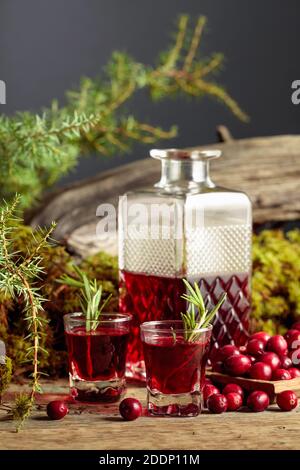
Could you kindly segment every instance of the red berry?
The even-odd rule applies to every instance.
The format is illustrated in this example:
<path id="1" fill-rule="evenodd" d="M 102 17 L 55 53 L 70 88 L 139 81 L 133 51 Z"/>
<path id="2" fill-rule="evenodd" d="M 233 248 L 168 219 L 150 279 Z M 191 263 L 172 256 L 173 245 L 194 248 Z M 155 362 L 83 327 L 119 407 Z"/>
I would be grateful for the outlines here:
<path id="1" fill-rule="evenodd" d="M 204 405 L 207 406 L 207 401 L 210 396 L 214 394 L 220 394 L 220 392 L 218 388 L 211 384 L 208 384 L 204 386 L 203 391 L 203 395 Z"/>
<path id="2" fill-rule="evenodd" d="M 264 364 L 268 364 L 271 368 L 273 370 L 277 369 L 281 364 L 281 363 L 280 359 L 276 353 L 272 352 L 266 352 L 260 357 L 260 361 L 266 363 Z"/>
<path id="3" fill-rule="evenodd" d="M 258 356 L 262 355 L 264 351 L 265 345 L 266 344 L 262 341 L 258 339 L 253 339 L 249 341 L 247 345 L 247 352 L 249 355 Z"/>
<path id="4" fill-rule="evenodd" d="M 262 332 L 253 333 L 255 334 L 251 335 L 250 340 L 257 339 L 264 342 L 265 346 L 271 337 L 268 333 L 261 331 Z"/>
<path id="5" fill-rule="evenodd" d="M 241 354 L 245 354 L 247 349 L 247 346 L 243 345 L 239 347 L 239 350 Z"/>
<path id="6" fill-rule="evenodd" d="M 300 331 L 295 329 L 296 330 L 289 330 L 289 334 L 287 338 L 286 338 L 288 345 L 289 349 L 293 349 L 294 350 L 299 348 L 300 346 Z"/>
<path id="7" fill-rule="evenodd" d="M 274 352 L 279 355 L 285 355 L 288 348 L 288 347 L 287 343 L 283 336 L 279 335 L 273 335 L 269 340 L 266 347 L 268 351 L 270 351 Z"/>
<path id="8" fill-rule="evenodd" d="M 292 329 L 295 329 L 300 331 L 300 321 L 295 322 L 292 326 Z"/>
<path id="9" fill-rule="evenodd" d="M 220 348 L 219 352 L 218 353 L 218 360 L 223 362 L 229 357 L 235 355 L 239 355 L 240 353 L 239 349 L 236 346 L 229 344 Z"/>
<path id="10" fill-rule="evenodd" d="M 290 358 L 287 356 L 281 356 L 280 359 L 280 365 L 279 367 L 283 369 L 290 369 L 288 368 L 292 367 L 292 362 L 291 358 Z"/>
<path id="11" fill-rule="evenodd" d="M 222 413 L 226 411 L 228 406 L 227 399 L 224 394 L 213 394 L 208 398 L 207 405 L 209 410 L 213 413 L 218 414 Z"/>
<path id="12" fill-rule="evenodd" d="M 291 378 L 291 376 L 288 370 L 282 369 L 280 368 L 273 371 L 272 380 L 276 381 L 281 380 L 290 380 Z"/>
<path id="13" fill-rule="evenodd" d="M 300 377 L 300 370 L 294 367 L 292 367 L 288 369 L 289 374 L 290 374 L 292 379 L 295 378 Z"/>
<path id="14" fill-rule="evenodd" d="M 142 406 L 139 400 L 138 400 L 134 398 L 126 398 L 121 401 L 121 402 L 119 406 L 119 411 L 124 420 L 129 421 L 135 420 L 135 419 L 139 418 L 142 414 Z"/>
<path id="15" fill-rule="evenodd" d="M 295 408 L 296 408 L 298 404 L 298 400 L 297 396 L 294 391 L 289 390 L 288 390 L 280 392 L 277 396 L 276 401 L 280 409 L 284 411 L 290 411 Z"/>
<path id="16" fill-rule="evenodd" d="M 213 363 L 212 364 L 212 370 L 215 372 L 220 373 L 224 373 L 224 365 L 222 361 L 217 361 Z"/>
<path id="17" fill-rule="evenodd" d="M 251 410 L 255 412 L 259 412 L 263 411 L 268 407 L 270 402 L 269 397 L 265 392 L 261 391 L 253 391 L 248 397 L 247 401 L 247 405 Z"/>
<path id="18" fill-rule="evenodd" d="M 239 354 L 241 355 L 235 355 L 230 357 L 226 359 L 225 364 L 225 368 L 228 373 L 233 376 L 241 376 L 243 375 L 250 369 L 251 365 L 251 361 L 248 356 L 243 355 Z"/>
<path id="19" fill-rule="evenodd" d="M 226 385 L 223 390 L 223 394 L 227 396 L 227 394 L 232 393 L 237 393 L 241 395 L 242 399 L 244 398 L 244 392 L 242 388 L 238 385 L 236 384 L 230 383 Z"/>
<path id="20" fill-rule="evenodd" d="M 50 419 L 55 420 L 59 420 L 65 417 L 65 416 L 69 411 L 67 406 L 65 402 L 60 400 L 55 400 L 50 402 L 49 402 L 47 406 L 47 414 Z"/>
<path id="21" fill-rule="evenodd" d="M 272 371 L 271 366 L 267 364 L 262 362 L 258 362 L 254 364 L 253 364 L 249 372 L 251 378 L 261 380 L 270 380 L 272 376 Z"/>
<path id="22" fill-rule="evenodd" d="M 250 359 L 252 365 L 253 364 L 256 362 L 256 359 L 257 361 L 256 357 L 252 356 L 247 354 L 246 356 Z"/>
<path id="23" fill-rule="evenodd" d="M 239 409 L 243 404 L 243 399 L 241 395 L 239 393 L 231 392 L 226 395 L 227 403 L 227 410 L 230 411 L 235 411 Z"/>

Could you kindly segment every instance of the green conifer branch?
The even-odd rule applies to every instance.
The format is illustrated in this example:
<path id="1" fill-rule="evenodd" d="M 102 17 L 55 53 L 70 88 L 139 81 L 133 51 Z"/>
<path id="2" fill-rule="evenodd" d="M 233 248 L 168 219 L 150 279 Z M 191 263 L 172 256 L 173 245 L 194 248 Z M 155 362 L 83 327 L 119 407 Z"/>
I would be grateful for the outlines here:
<path id="1" fill-rule="evenodd" d="M 128 151 L 135 142 L 151 144 L 163 139 L 170 139 L 176 135 L 176 129 L 173 125 L 168 131 L 141 121 L 123 111 L 124 106 L 135 94 L 138 90 L 148 90 L 152 99 L 157 100 L 181 95 L 196 97 L 210 96 L 224 104 L 236 117 L 244 121 L 248 119 L 235 100 L 219 85 L 213 80 L 208 79 L 222 66 L 222 54 L 214 54 L 205 61 L 199 55 L 199 47 L 206 20 L 203 16 L 197 20 L 194 29 L 189 29 L 189 19 L 187 15 L 183 15 L 179 18 L 177 35 L 172 46 L 160 56 L 157 66 L 150 66 L 138 62 L 125 53 L 115 52 L 100 79 L 83 78 L 78 89 L 68 92 L 66 106 L 60 108 L 56 101 L 39 116 L 29 112 L 22 112 L 10 117 L 0 115 L 0 197 L 11 200 L 16 192 L 22 195 L 21 205 L 27 207 L 37 200 L 43 191 L 76 166 L 79 158 L 83 153 L 97 152 L 102 155 L 109 155 L 122 151 Z"/>

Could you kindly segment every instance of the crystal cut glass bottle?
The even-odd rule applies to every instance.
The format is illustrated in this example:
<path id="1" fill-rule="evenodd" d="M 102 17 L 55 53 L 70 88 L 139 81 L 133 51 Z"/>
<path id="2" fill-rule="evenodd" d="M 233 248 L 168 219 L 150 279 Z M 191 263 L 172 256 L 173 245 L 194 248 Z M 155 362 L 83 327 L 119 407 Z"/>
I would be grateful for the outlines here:
<path id="1" fill-rule="evenodd" d="M 186 311 L 186 305 L 180 296 L 186 291 L 182 279 L 198 283 L 207 304 L 215 305 L 223 292 L 227 291 L 227 299 L 217 314 L 214 323 L 212 338 L 213 349 L 228 343 L 243 345 L 248 337 L 250 305 L 252 215 L 250 199 L 244 193 L 216 186 L 212 181 L 209 174 L 209 161 L 221 156 L 220 150 L 207 150 L 153 149 L 150 153 L 151 157 L 161 160 L 161 180 L 152 187 L 128 193 L 121 197 L 119 203 L 119 256 L 120 278 L 120 310 L 133 314 L 133 327 L 128 349 L 128 374 L 136 378 L 145 376 L 142 348 L 139 333 L 139 325 L 146 321 L 180 319 L 180 313 Z"/>

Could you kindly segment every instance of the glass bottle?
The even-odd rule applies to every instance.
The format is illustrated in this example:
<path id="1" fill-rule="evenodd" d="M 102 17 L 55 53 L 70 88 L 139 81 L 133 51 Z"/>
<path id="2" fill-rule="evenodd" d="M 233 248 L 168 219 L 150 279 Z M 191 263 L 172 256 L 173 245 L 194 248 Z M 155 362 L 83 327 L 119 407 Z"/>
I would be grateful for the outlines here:
<path id="1" fill-rule="evenodd" d="M 220 150 L 207 150 L 153 149 L 150 153 L 151 157 L 161 160 L 161 180 L 152 187 L 128 193 L 121 197 L 119 203 L 119 257 L 120 279 L 120 311 L 133 314 L 133 329 L 128 351 L 128 366 L 129 374 L 136 378 L 143 377 L 144 371 L 143 356 L 139 333 L 139 325 L 144 321 L 178 319 L 187 306 L 181 297 L 185 290 L 182 278 L 198 283 L 206 302 L 214 305 L 225 290 L 228 297 L 215 318 L 212 336 L 213 349 L 228 343 L 239 345 L 244 344 L 248 335 L 250 304 L 251 248 L 252 226 L 251 203 L 246 194 L 216 186 L 209 177 L 209 161 L 221 156 Z"/>

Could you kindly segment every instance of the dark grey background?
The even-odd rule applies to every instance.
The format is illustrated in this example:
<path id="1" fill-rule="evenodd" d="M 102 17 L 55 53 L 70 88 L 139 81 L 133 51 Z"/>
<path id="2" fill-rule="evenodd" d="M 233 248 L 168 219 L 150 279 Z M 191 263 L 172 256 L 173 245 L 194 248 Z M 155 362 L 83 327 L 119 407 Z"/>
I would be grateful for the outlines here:
<path id="1" fill-rule="evenodd" d="M 97 76 L 115 49 L 126 50 L 138 60 L 147 63 L 153 63 L 159 51 L 169 44 L 169 36 L 175 19 L 180 12 L 187 12 L 193 17 L 203 14 L 208 17 L 208 29 L 202 43 L 203 55 L 218 51 L 225 53 L 226 65 L 218 79 L 252 117 L 248 125 L 240 122 L 223 106 L 207 98 L 201 101 L 184 100 L 166 101 L 154 105 L 142 94 L 136 97 L 131 108 L 138 117 L 168 128 L 172 123 L 179 126 L 179 137 L 162 145 L 169 146 L 182 146 L 214 142 L 216 125 L 223 123 L 227 125 L 235 137 L 292 133 L 299 133 L 300 108 L 291 104 L 291 82 L 300 77 L 299 38 L 300 34 L 300 0 L 0 0 L 0 78 L 7 82 L 7 105 L 0 106 L 0 111 L 8 114 L 27 109 L 38 111 L 42 106 L 48 106 L 53 98 L 57 98 L 63 104 L 65 91 L 77 85 L 82 75 Z M 130 155 L 117 155 L 113 157 L 91 157 L 82 159 L 74 173 L 61 182 L 69 181 L 89 176 L 98 171 L 135 159 L 145 157 L 148 151 L 147 147 L 136 146 Z"/>

